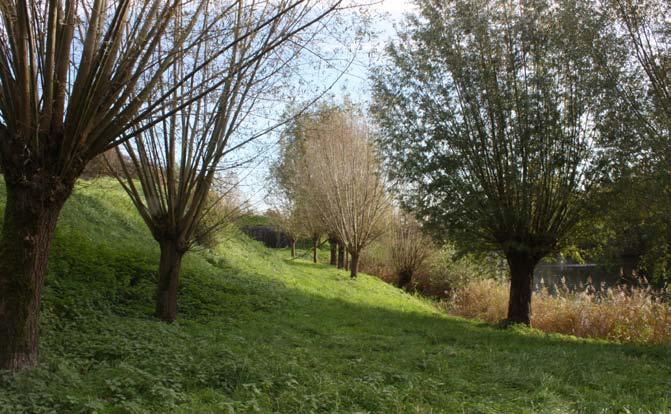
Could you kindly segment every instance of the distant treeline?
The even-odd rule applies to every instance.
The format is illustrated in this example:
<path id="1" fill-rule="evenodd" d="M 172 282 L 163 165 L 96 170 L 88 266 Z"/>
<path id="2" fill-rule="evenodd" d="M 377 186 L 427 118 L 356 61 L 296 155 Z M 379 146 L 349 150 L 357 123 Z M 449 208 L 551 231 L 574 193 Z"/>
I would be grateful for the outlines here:
<path id="1" fill-rule="evenodd" d="M 285 248 L 290 246 L 289 240 L 286 234 L 277 230 L 277 229 L 271 226 L 257 225 L 259 226 L 245 226 L 241 228 L 244 233 L 253 239 L 262 242 L 266 247 L 273 248 Z"/>
<path id="2" fill-rule="evenodd" d="M 290 247 L 290 242 L 288 236 L 283 232 L 271 225 L 244 225 L 240 227 L 241 231 L 251 238 L 262 243 L 269 248 L 286 248 Z M 312 241 L 305 239 L 307 240 L 298 240 L 295 247 L 306 249 L 312 247 Z"/>

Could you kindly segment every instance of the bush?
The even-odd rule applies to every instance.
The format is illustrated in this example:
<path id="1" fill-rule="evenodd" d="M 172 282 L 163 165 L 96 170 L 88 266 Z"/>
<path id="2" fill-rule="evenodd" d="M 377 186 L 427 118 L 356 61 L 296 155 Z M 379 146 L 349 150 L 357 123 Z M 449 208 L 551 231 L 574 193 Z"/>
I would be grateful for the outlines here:
<path id="1" fill-rule="evenodd" d="M 456 315 L 470 318 L 479 319 L 489 323 L 497 323 L 506 317 L 509 295 L 508 283 L 506 283 L 492 279 L 480 279 L 470 281 L 454 290 L 450 300 L 442 302 L 442 306 L 449 312 Z"/>
<path id="2" fill-rule="evenodd" d="M 408 290 L 415 291 L 425 296 L 437 298 L 450 298 L 454 291 L 474 280 L 479 280 L 492 277 L 492 275 L 502 278 L 507 277 L 507 267 L 505 263 L 501 262 L 501 258 L 495 255 L 460 255 L 454 246 L 449 243 L 439 249 L 433 248 L 428 258 L 418 269 L 414 274 Z M 360 267 L 363 272 L 374 275 L 391 284 L 397 284 L 398 276 L 390 259 L 389 247 L 391 242 L 390 238 L 385 238 L 373 244 L 363 251 L 360 260 Z"/>
<path id="3" fill-rule="evenodd" d="M 543 331 L 568 334 L 588 338 L 599 338 L 623 342 L 662 344 L 671 344 L 671 304 L 663 300 L 663 295 L 667 292 L 657 292 L 647 288 L 623 287 L 606 289 L 604 293 L 597 294 L 588 289 L 580 292 L 571 292 L 564 287 L 557 288 L 557 294 L 551 295 L 546 288 L 533 296 L 531 326 Z M 509 288 L 508 283 L 489 279 L 471 281 L 455 291 L 450 302 L 442 303 L 450 313 L 470 318 L 475 318 L 491 323 L 496 323 L 506 318 Z"/>
<path id="4" fill-rule="evenodd" d="M 414 282 L 414 289 L 426 296 L 444 298 L 450 297 L 454 291 L 463 287 L 474 281 L 489 278 L 493 275 L 503 278 L 507 275 L 507 268 L 498 256 L 492 255 L 460 255 L 454 246 L 450 244 L 446 244 L 432 255 L 425 271 L 417 275 Z"/>
<path id="5" fill-rule="evenodd" d="M 390 284 L 395 284 L 397 280 L 394 270 L 390 263 L 388 258 L 389 242 L 387 235 L 379 240 L 372 243 L 372 244 L 362 251 L 359 260 L 359 268 L 362 272 L 376 276 L 381 279 Z"/>

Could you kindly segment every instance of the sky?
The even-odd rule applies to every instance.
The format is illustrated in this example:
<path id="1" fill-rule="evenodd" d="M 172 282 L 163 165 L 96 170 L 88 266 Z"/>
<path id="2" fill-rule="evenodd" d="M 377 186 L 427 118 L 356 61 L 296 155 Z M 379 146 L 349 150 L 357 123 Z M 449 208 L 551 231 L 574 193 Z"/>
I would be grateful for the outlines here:
<path id="1" fill-rule="evenodd" d="M 362 46 L 362 50 L 356 53 L 352 62 L 345 71 L 344 63 L 318 73 L 305 75 L 313 84 L 315 88 L 325 89 L 331 87 L 325 98 L 339 103 L 346 96 L 353 101 L 367 108 L 370 101 L 371 87 L 369 80 L 370 67 L 380 60 L 384 46 L 395 36 L 395 24 L 401 20 L 405 14 L 415 11 L 415 7 L 411 0 L 364 0 L 374 4 L 369 7 L 369 11 L 373 17 L 373 30 L 376 34 L 375 38 Z M 241 156 L 257 156 L 255 160 L 236 172 L 240 181 L 239 188 L 243 198 L 254 211 L 262 213 L 271 207 L 266 200 L 269 167 L 277 155 L 277 133 L 270 133 L 247 148 Z M 349 53 L 343 52 L 342 57 L 343 62 L 351 60 L 353 55 Z"/>
<path id="2" fill-rule="evenodd" d="M 349 95 L 362 103 L 370 100 L 369 67 L 378 63 L 382 56 L 384 47 L 389 41 L 395 37 L 396 32 L 395 25 L 400 22 L 405 14 L 412 13 L 416 9 L 412 0 L 363 0 L 375 3 L 369 7 L 374 22 L 372 31 L 376 33 L 376 37 L 366 44 L 363 51 L 359 52 L 355 62 L 344 76 L 341 82 L 333 89 L 336 95 L 343 86 Z"/>

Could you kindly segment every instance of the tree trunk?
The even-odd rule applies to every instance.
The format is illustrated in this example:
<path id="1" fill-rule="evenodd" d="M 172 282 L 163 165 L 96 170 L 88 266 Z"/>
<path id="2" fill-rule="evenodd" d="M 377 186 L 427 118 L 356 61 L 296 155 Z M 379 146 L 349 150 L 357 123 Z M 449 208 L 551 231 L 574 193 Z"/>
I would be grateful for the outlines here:
<path id="1" fill-rule="evenodd" d="M 353 279 L 357 277 L 358 273 L 359 253 L 357 252 L 351 254 L 350 271 L 350 275 Z"/>
<path id="2" fill-rule="evenodd" d="M 346 249 L 345 251 L 344 258 L 344 269 L 347 271 L 351 270 L 350 269 L 350 256 L 349 251 L 348 253 Z"/>
<path id="3" fill-rule="evenodd" d="M 330 250 L 330 265 L 337 266 L 337 259 L 338 261 L 337 254 L 337 246 L 338 248 L 337 240 L 333 238 L 331 238 L 330 240 L 329 238 Z"/>
<path id="4" fill-rule="evenodd" d="M 184 254 L 184 249 L 180 247 L 175 240 L 165 240 L 160 242 L 161 252 L 159 268 L 159 281 L 157 290 L 156 309 L 156 316 L 160 319 L 166 322 L 172 322 L 176 319 L 177 305 L 177 292 L 182 258 Z"/>
<path id="5" fill-rule="evenodd" d="M 296 240 L 291 240 L 290 244 L 291 246 L 291 257 L 294 258 L 296 257 Z"/>
<path id="6" fill-rule="evenodd" d="M 344 244 L 340 243 L 339 242 L 338 247 L 337 268 L 340 269 L 344 269 L 345 267 L 345 249 Z"/>
<path id="7" fill-rule="evenodd" d="M 318 263 L 318 252 L 319 238 L 313 238 L 313 263 Z"/>
<path id="8" fill-rule="evenodd" d="M 47 267 L 48 258 L 57 221 L 64 202 L 71 193 L 73 186 L 55 186 L 50 180 L 38 177 L 33 181 L 19 184 L 11 183 L 5 177 L 7 192 L 4 221 L 0 243 L 0 369 L 15 371 L 32 368 L 36 365 L 38 357 L 38 335 L 41 292 Z"/>
<path id="9" fill-rule="evenodd" d="M 635 274 L 635 270 L 638 259 L 637 255 L 629 254 L 621 254 L 620 256 L 622 264 L 620 270 L 620 277 L 626 284 L 636 285 L 638 281 L 636 279 Z"/>
<path id="10" fill-rule="evenodd" d="M 401 271 L 398 276 L 397 287 L 402 288 L 404 288 L 410 284 L 413 275 L 413 271 Z"/>
<path id="11" fill-rule="evenodd" d="M 524 252 L 510 252 L 505 254 L 510 268 L 511 277 L 508 313 L 507 321 L 513 323 L 531 324 L 531 303 L 533 284 L 533 275 L 534 269 L 539 260 L 528 253 Z"/>

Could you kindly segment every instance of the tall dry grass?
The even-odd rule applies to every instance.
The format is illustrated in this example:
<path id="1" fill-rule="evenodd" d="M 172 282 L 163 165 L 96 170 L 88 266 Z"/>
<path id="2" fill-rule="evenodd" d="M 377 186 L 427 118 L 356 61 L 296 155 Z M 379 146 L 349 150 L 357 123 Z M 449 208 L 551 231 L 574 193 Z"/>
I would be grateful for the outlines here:
<path id="1" fill-rule="evenodd" d="M 588 290 L 581 292 L 572 292 L 560 287 L 555 295 L 551 295 L 547 289 L 535 294 L 532 300 L 532 326 L 542 331 L 568 334 L 588 338 L 599 338 L 623 342 L 658 344 L 671 344 L 671 304 L 662 300 L 660 292 L 655 292 L 650 289 L 620 287 L 608 289 L 599 295 Z M 496 323 L 506 318 L 508 299 L 508 283 L 488 279 L 472 281 L 454 292 L 451 300 L 443 303 L 446 308 L 452 314 L 470 318 L 476 318 L 489 323 Z"/>

